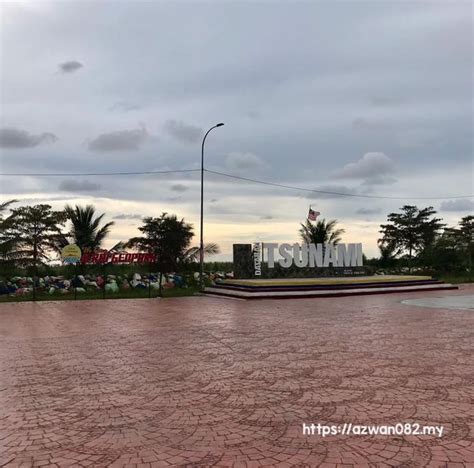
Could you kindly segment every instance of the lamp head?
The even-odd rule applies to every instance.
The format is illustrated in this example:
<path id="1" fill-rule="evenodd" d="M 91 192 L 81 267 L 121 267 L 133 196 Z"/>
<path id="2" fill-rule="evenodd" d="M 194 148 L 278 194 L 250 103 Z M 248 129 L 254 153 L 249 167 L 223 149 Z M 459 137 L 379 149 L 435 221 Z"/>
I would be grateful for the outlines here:
<path id="1" fill-rule="evenodd" d="M 216 124 L 216 127 L 219 127 L 224 126 L 224 123 L 220 123 Z"/>

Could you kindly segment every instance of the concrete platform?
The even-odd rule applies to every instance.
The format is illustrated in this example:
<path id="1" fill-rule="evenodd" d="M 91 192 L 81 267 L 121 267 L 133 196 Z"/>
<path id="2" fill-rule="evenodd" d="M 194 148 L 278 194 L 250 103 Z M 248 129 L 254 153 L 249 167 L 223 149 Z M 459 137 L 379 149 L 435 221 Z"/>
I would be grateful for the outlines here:
<path id="1" fill-rule="evenodd" d="M 371 276 L 336 277 L 302 278 L 283 278 L 261 279 L 240 279 L 224 280 L 223 283 L 230 285 L 259 286 L 312 285 L 327 285 L 342 284 L 365 283 L 395 282 L 404 281 L 413 281 L 432 280 L 432 276 L 410 275 L 375 275 Z"/>
<path id="2" fill-rule="evenodd" d="M 380 294 L 386 293 L 458 289 L 457 287 L 440 281 L 429 276 L 397 275 L 347 277 L 303 278 L 257 279 L 245 279 L 225 280 L 205 289 L 206 294 L 247 299 L 295 298 L 304 297 L 337 297 L 351 295 Z"/>

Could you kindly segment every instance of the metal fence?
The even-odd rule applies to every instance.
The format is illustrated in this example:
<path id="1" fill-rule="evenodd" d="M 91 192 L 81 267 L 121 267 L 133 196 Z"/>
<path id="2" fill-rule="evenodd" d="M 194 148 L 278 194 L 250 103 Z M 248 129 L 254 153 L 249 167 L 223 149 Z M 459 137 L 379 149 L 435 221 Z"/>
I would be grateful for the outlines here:
<path id="1" fill-rule="evenodd" d="M 109 265 L 96 265 L 83 268 L 71 266 L 61 268 L 60 275 L 54 272 L 32 275 L 3 275 L 0 281 L 0 301 L 43 300 L 59 299 L 64 300 L 126 298 L 150 298 L 171 295 L 186 295 L 191 294 L 197 290 L 196 273 L 189 271 L 178 273 L 163 273 L 156 271 L 147 271 L 143 267 L 138 269 L 113 267 Z"/>

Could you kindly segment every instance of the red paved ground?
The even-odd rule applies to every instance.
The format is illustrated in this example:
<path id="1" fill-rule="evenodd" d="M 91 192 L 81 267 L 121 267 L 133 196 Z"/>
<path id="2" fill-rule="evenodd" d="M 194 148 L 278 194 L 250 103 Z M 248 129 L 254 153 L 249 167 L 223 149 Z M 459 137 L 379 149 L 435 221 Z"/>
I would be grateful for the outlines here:
<path id="1" fill-rule="evenodd" d="M 474 466 L 473 419 L 473 312 L 422 308 L 399 304 L 402 299 L 427 296 L 427 292 L 406 294 L 340 298 L 249 302 L 212 298 L 2 304 L 0 310 L 0 466 L 212 466 L 380 466 Z M 400 422 L 445 425 L 444 437 L 331 436 L 326 438 L 302 435 L 302 422 L 328 424 L 394 424 Z M 473 294 L 474 288 L 469 288 L 453 294 Z"/>

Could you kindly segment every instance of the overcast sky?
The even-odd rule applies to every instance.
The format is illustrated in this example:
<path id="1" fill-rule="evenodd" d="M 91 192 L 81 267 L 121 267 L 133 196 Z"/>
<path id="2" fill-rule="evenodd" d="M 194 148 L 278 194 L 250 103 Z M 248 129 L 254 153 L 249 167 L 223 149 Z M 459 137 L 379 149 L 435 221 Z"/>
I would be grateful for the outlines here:
<path id="1" fill-rule="evenodd" d="M 407 197 L 439 197 L 473 194 L 472 2 L 375 1 L 371 2 L 196 2 L 26 1 L 1 4 L 1 95 L 0 148 L 2 173 L 144 171 L 199 168 L 200 144 L 205 129 L 220 121 L 226 125 L 211 132 L 206 144 L 206 166 L 212 170 L 299 187 L 360 194 Z M 230 259 L 232 242 L 297 241 L 298 223 L 304 221 L 310 203 L 326 219 L 337 218 L 346 230 L 345 242 L 363 242 L 366 255 L 376 255 L 379 224 L 403 204 L 433 205 L 449 225 L 473 211 L 473 200 L 383 200 L 321 195 L 249 183 L 206 173 L 205 201 L 205 240 L 221 244 L 221 259 Z M 164 211 L 183 217 L 199 229 L 199 173 L 109 177 L 0 177 L 1 199 L 15 198 L 29 204 L 48 202 L 59 210 L 65 203 L 92 204 L 116 222 L 106 246 L 135 235 L 142 216 L 157 216 Z"/>

